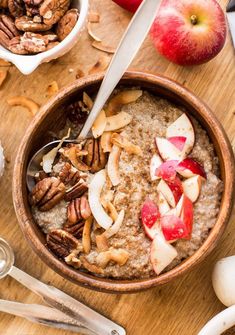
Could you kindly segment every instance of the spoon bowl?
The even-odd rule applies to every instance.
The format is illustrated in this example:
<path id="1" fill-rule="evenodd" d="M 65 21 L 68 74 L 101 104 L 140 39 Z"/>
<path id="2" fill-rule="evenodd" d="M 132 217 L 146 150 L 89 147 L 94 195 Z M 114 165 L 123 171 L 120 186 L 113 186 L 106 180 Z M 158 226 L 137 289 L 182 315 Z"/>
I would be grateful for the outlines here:
<path id="1" fill-rule="evenodd" d="M 10 246 L 4 239 L 0 238 L 0 279 L 1 279 L 8 275 L 10 272 L 14 264 L 15 256 L 14 258 L 14 253 L 11 247 Z"/>

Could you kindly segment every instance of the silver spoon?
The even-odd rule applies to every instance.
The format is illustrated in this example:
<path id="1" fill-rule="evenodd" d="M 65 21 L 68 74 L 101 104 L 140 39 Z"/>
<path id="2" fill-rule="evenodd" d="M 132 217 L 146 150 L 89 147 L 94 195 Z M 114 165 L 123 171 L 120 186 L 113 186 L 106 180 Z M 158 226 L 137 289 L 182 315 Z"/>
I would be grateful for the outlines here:
<path id="1" fill-rule="evenodd" d="M 45 302 L 69 317 L 69 319 L 74 319 L 82 325 L 86 329 L 90 330 L 91 334 L 104 335 L 125 335 L 126 333 L 125 329 L 91 309 L 55 287 L 47 285 L 14 266 L 14 254 L 12 249 L 8 243 L 4 239 L 0 238 L 0 279 L 8 275 L 9 275 L 26 287 L 43 298 Z"/>
<path id="2" fill-rule="evenodd" d="M 102 83 L 89 116 L 86 121 L 79 135 L 79 139 L 84 139 L 87 135 L 101 110 L 128 67 L 134 58 L 148 33 L 151 26 L 156 16 L 157 11 L 161 1 L 159 0 L 144 0 L 138 10 L 133 17 L 125 33 L 120 42 L 116 52 L 113 57 Z M 32 176 L 32 172 L 37 165 L 38 167 L 39 157 L 42 157 L 41 150 L 45 153 L 46 146 L 43 146 L 34 156 L 29 163 L 27 171 L 27 185 L 30 191 L 34 183 L 34 179 Z M 48 149 L 54 147 L 59 142 L 55 142 L 48 143 Z"/>

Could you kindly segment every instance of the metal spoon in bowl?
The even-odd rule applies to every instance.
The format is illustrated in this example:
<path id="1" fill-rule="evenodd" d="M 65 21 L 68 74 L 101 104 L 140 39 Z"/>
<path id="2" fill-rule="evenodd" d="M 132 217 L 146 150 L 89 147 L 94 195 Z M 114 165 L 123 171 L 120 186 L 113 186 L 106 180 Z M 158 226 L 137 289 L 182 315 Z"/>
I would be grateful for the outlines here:
<path id="1" fill-rule="evenodd" d="M 96 335 L 125 335 L 126 333 L 125 329 L 91 309 L 55 287 L 47 285 L 14 266 L 14 253 L 11 247 L 4 239 L 0 238 L 0 279 L 1 279 L 8 275 L 15 279 L 27 288 L 42 297 L 46 303 L 53 307 L 53 314 L 58 320 L 48 320 L 49 315 L 45 315 L 45 320 L 44 324 L 56 326 L 60 321 L 65 326 L 72 323 L 71 327 L 80 327 L 79 331 L 87 334 Z M 9 311 L 11 307 L 16 307 L 16 305 L 11 304 L 12 306 L 8 303 L 8 307 L 5 302 L 5 311 L 7 307 Z M 17 310 L 21 309 L 21 317 L 22 315 L 22 306 L 18 306 Z M 24 313 L 23 317 L 27 317 L 27 313 Z M 37 315 L 41 315 L 42 311 L 37 313 Z M 32 310 L 30 315 L 32 320 Z M 41 307 L 45 310 L 45 306 Z M 4 303 L 2 300 L 2 306 Z M 49 324 L 48 321 L 52 321 Z M 74 329 L 70 328 L 68 329 L 72 330 Z M 34 317 L 33 321 L 35 321 Z M 0 304 L 1 306 L 1 299 Z"/>
<path id="2" fill-rule="evenodd" d="M 89 116 L 82 129 L 79 135 L 79 139 L 85 139 L 95 120 L 106 102 L 128 67 L 134 58 L 148 33 L 151 26 L 156 16 L 157 11 L 161 1 L 159 0 L 144 0 L 136 13 L 133 17 L 125 33 L 120 42 L 116 52 L 113 57 L 102 83 Z M 42 151 L 45 155 L 45 149 L 51 149 L 59 143 L 55 141 L 50 143 L 49 143 L 38 151 L 33 157 L 30 162 L 27 169 L 27 186 L 31 191 L 34 184 L 34 173 L 36 166 L 38 171 L 40 170 L 40 166 L 41 160 L 38 159 L 43 156 Z"/>

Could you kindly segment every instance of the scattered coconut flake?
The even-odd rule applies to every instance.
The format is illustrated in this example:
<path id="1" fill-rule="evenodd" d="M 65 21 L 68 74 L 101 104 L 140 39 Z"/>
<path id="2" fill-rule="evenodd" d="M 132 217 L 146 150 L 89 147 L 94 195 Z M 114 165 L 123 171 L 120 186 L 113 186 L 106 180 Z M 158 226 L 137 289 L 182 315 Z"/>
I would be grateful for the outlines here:
<path id="1" fill-rule="evenodd" d="M 124 210 L 121 210 L 118 215 L 115 221 L 112 226 L 103 233 L 104 236 L 108 239 L 117 233 L 121 227 L 122 224 L 124 220 L 125 212 Z"/>
<path id="2" fill-rule="evenodd" d="M 1 87 L 5 80 L 7 76 L 8 72 L 8 70 L 0 70 L 0 87 Z"/>
<path id="3" fill-rule="evenodd" d="M 90 22 L 88 22 L 87 27 L 89 36 L 92 37 L 95 41 L 100 42 L 101 42 L 101 39 L 93 33 L 92 28 L 92 23 Z"/>
<path id="4" fill-rule="evenodd" d="M 122 148 L 129 154 L 133 154 L 141 156 L 142 155 L 142 151 L 140 147 L 139 146 L 134 144 L 129 141 L 123 136 L 117 133 L 113 133 L 111 139 L 112 143 Z"/>
<path id="5" fill-rule="evenodd" d="M 5 165 L 5 160 L 3 147 L 2 146 L 0 141 L 0 177 L 2 177 L 4 171 Z"/>
<path id="6" fill-rule="evenodd" d="M 130 255 L 129 254 L 126 250 L 119 248 L 121 249 L 111 249 L 107 251 L 103 252 L 102 252 L 97 256 L 96 261 L 97 263 L 101 268 L 105 268 L 111 260 L 121 266 L 125 264 L 129 258 Z"/>
<path id="7" fill-rule="evenodd" d="M 113 186 L 117 186 L 120 182 L 119 169 L 119 162 L 121 150 L 118 146 L 114 145 L 113 145 L 112 149 L 109 155 L 107 166 L 107 172 Z"/>
<path id="8" fill-rule="evenodd" d="M 82 239 L 82 243 L 84 252 L 87 254 L 90 252 L 91 248 L 91 228 L 93 220 L 92 216 L 90 216 L 85 222 L 83 230 Z"/>
<path id="9" fill-rule="evenodd" d="M 106 52 L 112 54 L 114 54 L 116 50 L 116 49 L 107 45 L 105 45 L 101 42 L 95 41 L 92 43 L 92 47 L 93 47 L 101 51 Z"/>
<path id="10" fill-rule="evenodd" d="M 104 234 L 100 234 L 102 235 L 96 235 L 96 242 L 97 248 L 99 252 L 107 251 L 109 248 L 108 240 Z"/>
<path id="11" fill-rule="evenodd" d="M 30 111 L 32 115 L 34 115 L 38 112 L 39 108 L 39 105 L 33 101 L 33 100 L 23 96 L 17 96 L 9 98 L 7 100 L 8 105 L 13 106 L 21 106 L 26 108 Z"/>
<path id="12" fill-rule="evenodd" d="M 92 264 L 84 257 L 86 256 L 81 256 L 80 259 L 84 268 L 89 271 L 89 272 L 98 274 L 102 275 L 104 272 L 102 268 L 97 266 L 98 265 Z"/>
<path id="13" fill-rule="evenodd" d="M 62 138 L 58 145 L 43 156 L 42 161 L 42 167 L 44 172 L 48 173 L 52 172 L 52 166 L 56 157 L 56 156 L 64 141 L 69 138 L 71 129 L 69 128 L 68 132 L 66 136 Z"/>
<path id="14" fill-rule="evenodd" d="M 88 21 L 92 23 L 99 23 L 100 19 L 100 17 L 99 13 L 95 12 L 90 12 L 88 15 Z"/>
<path id="15" fill-rule="evenodd" d="M 47 88 L 47 95 L 50 96 L 51 96 L 58 92 L 59 89 L 58 84 L 56 81 L 54 81 L 50 83 Z"/>
<path id="16" fill-rule="evenodd" d="M 105 129 L 105 131 L 113 131 L 117 130 L 126 126 L 131 122 L 133 117 L 129 114 L 125 112 L 121 112 L 117 114 L 112 116 L 107 117 L 107 123 Z"/>
<path id="17" fill-rule="evenodd" d="M 112 146 L 111 137 L 112 139 L 112 132 L 106 132 L 105 130 L 101 136 L 100 144 L 102 149 L 104 153 L 111 152 Z"/>
<path id="18" fill-rule="evenodd" d="M 110 216 L 113 220 L 114 221 L 116 221 L 118 217 L 118 213 L 115 207 L 111 202 L 112 201 L 108 201 L 106 205 L 106 208 Z"/>
<path id="19" fill-rule="evenodd" d="M 101 111 L 94 122 L 92 128 L 92 133 L 94 138 L 96 138 L 100 137 L 103 133 L 105 129 L 107 122 L 107 120 L 106 115 L 104 110 L 101 110 Z"/>
<path id="20" fill-rule="evenodd" d="M 106 115 L 109 116 L 117 114 L 119 112 L 120 112 L 122 105 L 128 104 L 132 102 L 135 102 L 138 98 L 142 96 L 143 92 L 142 90 L 126 90 L 119 93 L 110 99 L 106 111 Z"/>
<path id="21" fill-rule="evenodd" d="M 91 74 L 95 74 L 99 72 L 105 71 L 109 65 L 111 58 L 107 55 L 103 55 L 92 67 L 89 71 L 88 73 L 89 75 Z"/>
<path id="22" fill-rule="evenodd" d="M 106 181 L 106 171 L 103 169 L 96 173 L 93 178 L 89 186 L 88 193 L 88 199 L 92 214 L 97 222 L 102 228 L 107 229 L 110 227 L 113 221 L 111 217 L 107 214 L 103 208 L 100 200 L 101 196 L 101 193 Z"/>

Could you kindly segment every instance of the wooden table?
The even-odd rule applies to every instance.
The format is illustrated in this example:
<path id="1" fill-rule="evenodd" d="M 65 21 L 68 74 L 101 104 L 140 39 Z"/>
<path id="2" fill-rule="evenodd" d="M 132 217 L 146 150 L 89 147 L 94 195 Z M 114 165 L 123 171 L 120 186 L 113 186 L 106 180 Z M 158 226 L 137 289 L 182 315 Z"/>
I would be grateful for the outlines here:
<path id="1" fill-rule="evenodd" d="M 31 76 L 23 76 L 16 68 L 11 67 L 6 81 L 0 91 L 1 102 L 0 117 L 0 138 L 4 147 L 7 160 L 6 172 L 0 182 L 0 235 L 8 240 L 16 252 L 16 264 L 25 271 L 47 283 L 52 284 L 99 311 L 125 327 L 129 335 L 196 335 L 200 328 L 214 315 L 223 309 L 222 305 L 217 299 L 213 291 L 211 283 L 211 272 L 215 261 L 224 256 L 235 254 L 235 225 L 234 214 L 226 231 L 218 246 L 206 260 L 191 272 L 168 285 L 163 287 L 132 295 L 116 295 L 94 292 L 77 286 L 67 281 L 48 268 L 34 253 L 25 241 L 17 223 L 12 202 L 11 190 L 12 172 L 15 157 L 18 145 L 32 117 L 25 109 L 19 107 L 10 109 L 6 102 L 7 97 L 18 95 L 24 95 L 30 97 L 42 105 L 47 99 L 46 88 L 55 79 L 61 88 L 75 80 L 77 71 L 82 69 L 86 74 L 103 53 L 92 48 L 90 38 L 85 30 L 80 40 L 71 52 L 58 60 L 42 65 Z M 177 66 L 160 57 L 153 48 L 151 41 L 148 38 L 130 68 L 163 74 L 179 82 L 191 90 L 209 105 L 225 128 L 231 141 L 235 146 L 235 59 L 230 37 L 228 37 L 226 46 L 217 58 L 205 65 L 194 67 L 183 67 Z M 115 47 L 130 19 L 130 15 L 118 7 L 109 0 L 91 0 L 91 8 L 101 13 L 101 22 L 94 25 L 94 30 L 106 43 Z M 64 335 L 69 333 L 35 325 L 25 320 L 5 314 L 0 313 L 0 335 L 45 335 Z M 10 278 L 6 278 L 1 281 L 0 292 L 0 298 L 14 300 L 29 303 L 40 303 L 40 299 Z M 221 0 L 221 4 L 225 6 L 226 0 Z"/>

